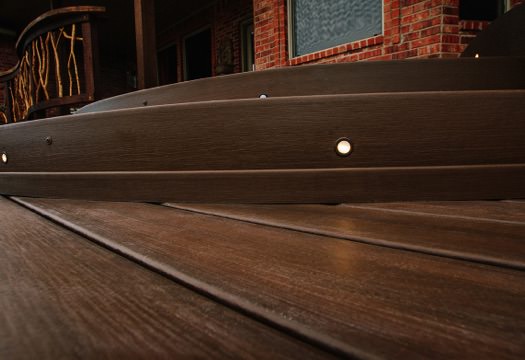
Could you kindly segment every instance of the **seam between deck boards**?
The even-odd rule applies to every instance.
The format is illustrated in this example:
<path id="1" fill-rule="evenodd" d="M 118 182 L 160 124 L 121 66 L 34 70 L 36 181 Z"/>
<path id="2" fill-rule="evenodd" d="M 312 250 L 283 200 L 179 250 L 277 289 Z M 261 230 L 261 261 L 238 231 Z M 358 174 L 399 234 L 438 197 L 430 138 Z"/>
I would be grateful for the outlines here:
<path id="1" fill-rule="evenodd" d="M 232 295 L 210 284 L 199 280 L 172 267 L 163 264 L 106 238 L 92 232 L 36 206 L 16 197 L 5 197 L 21 207 L 25 208 L 57 225 L 81 236 L 91 242 L 123 257 L 141 266 L 183 286 L 213 301 L 241 314 L 305 343 L 337 356 L 355 359 L 377 359 L 377 357 L 362 350 L 351 347 L 340 341 L 285 319 L 245 300 L 238 296 Z"/>
<path id="2" fill-rule="evenodd" d="M 288 225 L 270 221 L 258 221 L 245 217 L 214 213 L 210 211 L 193 209 L 175 205 L 169 203 L 165 203 L 160 205 L 179 210 L 204 215 L 211 216 L 248 223 L 304 233 L 322 236 L 361 243 L 374 246 L 378 246 L 393 249 L 412 252 L 451 259 L 470 262 L 522 271 L 525 271 L 525 264 L 513 261 L 503 261 L 497 258 L 480 255 L 471 255 L 467 253 L 456 251 L 434 249 L 421 246 L 400 243 L 373 238 L 357 236 L 346 236 L 328 231 L 311 229 L 300 226 Z"/>
<path id="3" fill-rule="evenodd" d="M 373 205 L 369 206 L 356 205 L 347 203 L 342 204 L 342 206 L 357 209 L 363 209 L 368 211 L 389 212 L 394 213 L 405 214 L 414 216 L 427 217 L 437 217 L 455 219 L 471 220 L 471 221 L 491 223 L 493 222 L 506 224 L 513 225 L 525 225 L 525 221 L 519 221 L 507 220 L 495 219 L 480 217 L 476 217 L 464 215 L 452 215 L 432 213 L 421 211 L 415 211 L 400 209 L 391 209 Z"/>

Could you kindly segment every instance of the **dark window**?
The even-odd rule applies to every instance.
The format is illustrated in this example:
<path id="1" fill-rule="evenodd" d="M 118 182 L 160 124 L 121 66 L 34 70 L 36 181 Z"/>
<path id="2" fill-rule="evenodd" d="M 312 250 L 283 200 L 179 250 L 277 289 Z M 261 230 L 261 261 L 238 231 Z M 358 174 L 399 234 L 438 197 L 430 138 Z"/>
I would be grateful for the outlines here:
<path id="1" fill-rule="evenodd" d="M 466 20 L 480 20 L 491 21 L 495 19 L 504 12 L 505 8 L 505 0 L 460 0 L 460 18 Z"/>
<path id="2" fill-rule="evenodd" d="M 159 85 L 164 85 L 177 82 L 177 66 L 178 62 L 177 53 L 177 46 L 173 45 L 159 52 L 158 57 L 159 81 Z"/>
<path id="3" fill-rule="evenodd" d="M 241 24 L 241 30 L 242 52 L 242 71 L 250 71 L 254 70 L 254 60 L 255 56 L 254 47 L 254 34 L 253 23 L 251 19 Z"/>
<path id="4" fill-rule="evenodd" d="M 298 56 L 314 52 L 346 43 L 374 36 L 382 33 L 383 23 L 382 0 L 290 0 L 290 19 L 292 26 L 292 52 L 294 56 Z"/>
<path id="5" fill-rule="evenodd" d="M 191 80 L 205 77 L 209 77 L 212 75 L 211 40 L 211 30 L 208 29 L 186 38 L 184 43 L 185 49 L 185 80 Z"/>

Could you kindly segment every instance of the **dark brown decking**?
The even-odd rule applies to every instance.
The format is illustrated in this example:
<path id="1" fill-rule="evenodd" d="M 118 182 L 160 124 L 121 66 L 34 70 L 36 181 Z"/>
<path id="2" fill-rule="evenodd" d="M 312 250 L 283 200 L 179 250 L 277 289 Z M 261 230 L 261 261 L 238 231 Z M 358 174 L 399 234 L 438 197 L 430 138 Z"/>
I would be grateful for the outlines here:
<path id="1" fill-rule="evenodd" d="M 0 164 L 0 193 L 8 195 L 113 201 L 273 203 L 327 203 L 420 200 L 487 200 L 525 197 L 525 129 L 522 119 L 525 90 L 486 90 L 480 91 L 453 91 L 325 95 L 185 103 L 80 114 L 39 121 L 5 125 L 0 128 L 0 150 L 10 159 Z M 348 137 L 354 149 L 350 156 L 339 157 L 334 150 L 337 139 Z"/>
<path id="2" fill-rule="evenodd" d="M 241 357 L 270 357 L 290 358 L 299 352 L 311 358 L 325 357 L 326 353 L 238 313 L 114 253 L 91 243 L 84 238 L 2 198 L 0 202 L 1 231 L 0 236 L 0 359 L 119 358 L 160 358 L 177 357 L 224 358 L 234 353 Z"/>
<path id="3" fill-rule="evenodd" d="M 336 64 L 279 68 L 256 72 L 235 74 L 217 78 L 208 78 L 168 85 L 130 93 L 98 101 L 79 109 L 78 114 L 160 105 L 188 103 L 215 100 L 255 99 L 264 94 L 270 98 L 296 96 L 385 93 L 437 91 L 460 91 L 524 89 L 525 81 L 525 55 L 513 57 L 497 58 L 427 59 L 369 62 L 340 63 Z"/>
<path id="4" fill-rule="evenodd" d="M 472 58 L 336 64 L 287 68 L 184 82 L 123 95 L 91 104 L 74 115 L 24 123 L 10 124 L 0 127 L 0 151 L 6 158 L 0 165 L 0 191 L 2 195 L 113 201 L 240 203 L 325 203 L 445 200 L 493 200 L 525 197 L 525 129 L 522 121 L 525 86 L 524 57 L 483 58 Z M 335 150 L 336 142 L 343 137 L 350 142 L 353 150 L 350 156 L 338 156 Z M 260 100 L 261 93 L 270 97 Z"/>
<path id="5" fill-rule="evenodd" d="M 452 202 L 326 205 L 163 205 L 21 198 L 0 201 L 1 224 L 0 243 L 2 287 L 2 320 L 0 354 L 27 356 L 38 353 L 48 358 L 75 355 L 149 357 L 168 353 L 208 357 L 242 356 L 259 358 L 321 356 L 355 356 L 359 358 L 522 358 L 525 354 L 525 222 L 524 202 Z"/>

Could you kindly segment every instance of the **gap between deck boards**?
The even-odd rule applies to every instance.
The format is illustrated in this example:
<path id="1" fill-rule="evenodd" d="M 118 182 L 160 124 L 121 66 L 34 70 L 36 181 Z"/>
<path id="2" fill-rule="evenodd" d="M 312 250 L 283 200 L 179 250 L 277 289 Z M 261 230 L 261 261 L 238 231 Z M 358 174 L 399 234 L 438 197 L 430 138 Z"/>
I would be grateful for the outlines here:
<path id="1" fill-rule="evenodd" d="M 324 236 L 394 249 L 447 258 L 525 271 L 525 262 L 508 259 L 463 251 L 442 249 L 435 247 L 405 243 L 368 236 L 361 236 L 352 234 L 348 235 L 340 232 L 323 229 L 318 226 L 299 225 L 289 221 L 283 221 L 246 214 L 225 211 L 221 208 L 227 208 L 236 205 L 226 205 L 222 204 L 209 206 L 205 204 L 184 204 L 164 203 L 163 206 L 185 211 L 259 225 Z M 382 208 L 378 205 L 366 205 L 340 204 L 340 206 L 379 212 L 389 212 L 429 218 L 441 216 L 436 214 L 386 209 Z M 502 224 L 524 226 L 525 235 L 525 222 L 482 219 L 473 217 L 448 215 L 441 215 L 446 219 L 462 219 L 475 222 L 489 223 L 494 222 Z M 254 210 L 266 205 L 248 205 Z M 283 205 L 293 207 L 298 205 Z M 317 205 L 321 206 L 335 206 L 333 205 Z"/>
<path id="2" fill-rule="evenodd" d="M 18 197 L 5 197 L 18 205 L 72 232 L 81 236 L 87 240 L 98 245 L 131 261 L 140 266 L 145 268 L 189 289 L 217 303 L 227 307 L 251 319 L 273 328 L 309 345 L 336 356 L 359 359 L 377 359 L 377 357 L 361 349 L 356 348 L 324 334 L 298 324 L 269 312 L 237 296 L 228 293 L 210 284 L 201 281 L 196 278 L 154 260 L 89 231 L 55 215 Z"/>
<path id="3" fill-rule="evenodd" d="M 511 355 L 524 350 L 514 335 L 523 328 L 523 315 L 516 311 L 521 308 L 523 288 L 521 280 L 524 273 L 455 260 L 372 246 L 337 239 L 230 221 L 149 204 L 109 203 L 28 198 L 18 200 L 34 206 L 65 225 L 83 227 L 82 233 L 119 249 L 172 276 L 206 286 L 205 291 L 216 291 L 212 296 L 227 296 L 222 301 L 238 301 L 237 306 L 263 321 L 280 322 L 289 329 L 324 335 L 329 344 L 341 344 L 351 351 L 338 347 L 339 354 L 355 356 L 355 350 L 366 353 L 362 357 L 387 351 L 404 351 L 414 354 L 430 351 L 464 353 L 468 347 L 477 353 L 481 351 Z M 407 337 L 401 350 L 398 342 L 401 335 Z M 489 305 L 496 301 L 500 304 L 497 309 Z M 498 318 L 505 323 L 495 323 Z M 453 340 L 458 336 L 462 341 Z"/>
<path id="4" fill-rule="evenodd" d="M 308 358 L 332 358 L 329 353 L 223 305 L 169 279 L 107 249 L 24 206 L 0 196 L 0 210 L 4 215 L 5 230 L 0 234 L 2 248 L 9 257 L 2 262 L 5 270 L 1 301 L 10 311 L 6 316 L 7 322 L 0 326 L 3 341 L 0 350 L 0 357 L 12 357 L 67 358 L 85 355 L 91 358 L 120 356 L 145 358 L 171 356 L 224 357 L 232 351 L 238 351 L 246 356 L 263 357 L 270 352 L 281 358 L 293 358 L 299 353 Z"/>

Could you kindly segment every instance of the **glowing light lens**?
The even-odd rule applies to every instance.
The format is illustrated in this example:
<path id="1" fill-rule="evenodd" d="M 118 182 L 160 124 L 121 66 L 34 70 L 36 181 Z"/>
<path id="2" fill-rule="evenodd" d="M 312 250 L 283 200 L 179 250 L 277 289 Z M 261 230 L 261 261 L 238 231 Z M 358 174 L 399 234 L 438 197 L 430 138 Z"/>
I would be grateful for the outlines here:
<path id="1" fill-rule="evenodd" d="M 1 158 L 3 163 L 6 164 L 8 162 L 8 158 L 6 153 L 2 153 Z"/>
<path id="2" fill-rule="evenodd" d="M 342 156 L 346 156 L 350 154 L 352 150 L 352 145 L 349 140 L 345 139 L 339 139 L 336 145 L 336 151 L 338 155 Z"/>

